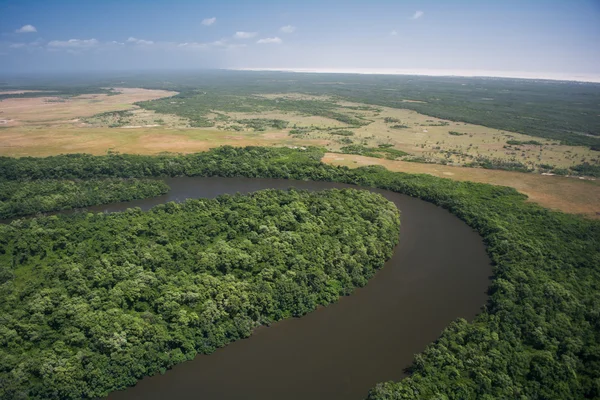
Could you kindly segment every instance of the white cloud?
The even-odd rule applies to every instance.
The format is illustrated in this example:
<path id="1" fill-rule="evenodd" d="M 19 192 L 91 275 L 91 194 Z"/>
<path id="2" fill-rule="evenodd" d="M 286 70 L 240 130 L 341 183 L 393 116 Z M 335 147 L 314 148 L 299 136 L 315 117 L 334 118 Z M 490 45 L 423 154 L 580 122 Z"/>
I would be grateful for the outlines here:
<path id="1" fill-rule="evenodd" d="M 176 46 L 181 49 L 192 49 L 196 50 L 207 49 L 209 48 L 209 44 L 205 43 L 191 42 L 186 42 L 184 43 L 180 43 Z"/>
<path id="2" fill-rule="evenodd" d="M 282 42 L 282 40 L 278 37 L 275 37 L 271 38 L 264 38 L 257 41 L 258 44 L 281 44 Z"/>
<path id="3" fill-rule="evenodd" d="M 22 48 L 26 46 L 26 44 L 24 43 L 14 43 L 9 46 L 11 48 L 17 49 L 18 48 Z"/>
<path id="4" fill-rule="evenodd" d="M 152 41 L 140 39 L 133 37 L 129 37 L 126 42 L 129 43 L 140 45 L 152 45 L 155 43 Z"/>
<path id="5" fill-rule="evenodd" d="M 391 36 L 397 36 L 398 34 L 396 30 L 392 30 L 390 33 Z"/>
<path id="6" fill-rule="evenodd" d="M 37 32 L 37 30 L 33 25 L 27 24 L 16 30 L 14 31 L 17 33 L 32 33 Z"/>
<path id="7" fill-rule="evenodd" d="M 257 32 L 247 32 L 239 31 L 234 34 L 234 38 L 239 39 L 247 39 L 255 37 L 257 34 Z"/>
<path id="8" fill-rule="evenodd" d="M 67 41 L 59 41 L 55 40 L 48 43 L 48 47 L 55 48 L 77 48 L 79 49 L 95 47 L 99 44 L 98 40 L 94 39 L 71 39 Z"/>
<path id="9" fill-rule="evenodd" d="M 297 28 L 291 25 L 287 25 L 280 28 L 280 31 L 286 33 L 293 33 L 296 29 Z"/>
<path id="10" fill-rule="evenodd" d="M 213 18 L 206 18 L 201 21 L 202 25 L 209 26 L 213 25 L 216 21 L 216 17 L 211 17 Z"/>
<path id="11" fill-rule="evenodd" d="M 204 50 L 216 48 L 227 49 L 245 46 L 246 45 L 236 45 L 228 43 L 228 39 L 222 39 L 211 42 L 204 43 L 196 42 L 186 42 L 177 44 L 176 47 L 180 49 L 197 50 Z"/>
<path id="12" fill-rule="evenodd" d="M 424 14 L 424 12 L 422 11 L 416 11 L 410 19 L 415 20 L 421 18 Z"/>

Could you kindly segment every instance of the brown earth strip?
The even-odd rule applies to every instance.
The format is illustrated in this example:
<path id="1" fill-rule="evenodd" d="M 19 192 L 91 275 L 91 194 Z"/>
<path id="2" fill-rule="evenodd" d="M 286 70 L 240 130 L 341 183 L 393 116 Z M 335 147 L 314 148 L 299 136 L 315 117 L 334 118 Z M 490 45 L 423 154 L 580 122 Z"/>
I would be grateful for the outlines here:
<path id="1" fill-rule="evenodd" d="M 322 161 L 334 165 L 343 165 L 353 168 L 368 165 L 381 165 L 390 170 L 411 173 L 422 173 L 462 181 L 468 181 L 513 187 L 528 196 L 530 201 L 536 202 L 544 207 L 569 213 L 581 214 L 594 218 L 600 218 L 600 182 L 569 177 L 553 176 L 547 176 L 536 174 L 474 168 L 456 167 L 433 164 L 427 164 L 387 160 L 354 155 L 327 153 Z"/>

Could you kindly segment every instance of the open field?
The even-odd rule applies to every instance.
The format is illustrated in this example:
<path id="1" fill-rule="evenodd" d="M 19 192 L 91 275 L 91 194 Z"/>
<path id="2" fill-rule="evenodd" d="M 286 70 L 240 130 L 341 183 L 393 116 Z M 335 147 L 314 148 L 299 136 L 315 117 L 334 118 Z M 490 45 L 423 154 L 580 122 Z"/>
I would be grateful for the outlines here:
<path id="1" fill-rule="evenodd" d="M 528 196 L 530 200 L 548 208 L 569 213 L 582 214 L 589 217 L 600 218 L 600 182 L 567 177 L 522 173 L 518 172 L 459 167 L 388 160 L 354 155 L 327 153 L 323 159 L 324 162 L 334 165 L 340 165 L 352 168 L 369 165 L 381 165 L 389 170 L 410 173 L 421 173 L 461 181 L 468 181 L 513 187 Z"/>
<path id="2" fill-rule="evenodd" d="M 306 144 L 306 140 L 292 138 L 284 134 L 269 132 L 225 132 L 213 129 L 167 129 L 159 127 L 122 128 L 90 128 L 62 125 L 60 126 L 34 127 L 24 127 L 0 129 L 0 155 L 17 157 L 30 156 L 46 156 L 70 153 L 106 154 L 108 150 L 134 154 L 156 154 L 164 152 L 193 153 L 224 145 L 241 146 L 301 146 Z M 326 143 L 312 140 L 313 144 L 322 145 Z"/>
<path id="3" fill-rule="evenodd" d="M 195 91 L 171 98 L 144 103 L 140 106 L 167 115 L 176 115 L 189 119 L 191 126 L 208 127 L 225 130 L 246 131 L 260 130 L 286 133 L 308 141 L 325 141 L 330 151 L 342 151 L 349 145 L 373 147 L 385 146 L 408 153 L 407 158 L 430 162 L 457 165 L 491 165 L 509 169 L 546 171 L 553 168 L 562 169 L 585 163 L 595 165 L 599 163 L 600 153 L 584 146 L 567 146 L 555 140 L 427 116 L 412 110 L 350 102 L 334 96 L 318 96 L 301 93 L 278 93 L 234 95 Z M 414 103 L 412 99 L 399 99 L 403 103 Z"/>
<path id="4" fill-rule="evenodd" d="M 232 108 L 227 101 L 203 103 L 203 117 L 214 126 L 200 128 L 191 126 L 191 120 L 183 116 L 138 107 L 132 103 L 176 95 L 173 91 L 134 89 L 119 89 L 118 95 L 88 94 L 67 98 L 43 97 L 6 99 L 0 103 L 0 117 L 8 121 L 0 126 L 0 156 L 45 156 L 66 153 L 104 154 L 109 150 L 123 153 L 156 154 L 164 152 L 185 153 L 197 152 L 224 145 L 243 146 L 321 146 L 330 150 L 324 162 L 352 167 L 363 165 L 380 164 L 391 170 L 430 174 L 455 179 L 511 186 L 528 195 L 531 200 L 549 208 L 596 217 L 600 211 L 600 183 L 578 179 L 485 169 L 459 167 L 482 157 L 520 163 L 531 168 L 544 164 L 564 168 L 584 162 L 598 163 L 598 153 L 582 146 L 567 146 L 554 141 L 475 125 L 444 120 L 420 114 L 415 111 L 343 101 L 330 96 L 318 96 L 294 93 L 288 94 L 271 94 L 236 98 L 241 103 Z M 390 158 L 427 160 L 438 164 L 428 164 L 339 153 L 350 144 L 373 148 L 384 146 L 405 152 L 409 155 Z M 177 108 L 181 101 L 176 98 L 159 100 Z M 510 140 L 520 142 L 536 142 L 541 144 L 507 144 Z M 251 108 L 257 111 L 235 111 Z"/>
<path id="5" fill-rule="evenodd" d="M 317 96 L 297 93 L 236 96 L 194 94 L 181 98 L 171 91 L 120 88 L 118 95 L 88 94 L 65 99 L 48 97 L 6 99 L 0 103 L 0 122 L 2 142 L 1 154 L 19 155 L 38 154 L 39 128 L 46 130 L 42 134 L 47 147 L 60 150 L 62 143 L 68 144 L 62 151 L 71 151 L 74 147 L 97 154 L 112 148 L 122 150 L 124 143 L 133 143 L 125 148 L 143 153 L 149 152 L 147 145 L 136 143 L 137 138 L 157 131 L 129 133 L 112 129 L 142 129 L 159 128 L 168 129 L 160 135 L 166 140 L 163 151 L 207 149 L 219 144 L 237 144 L 242 142 L 260 145 L 321 145 L 334 152 L 345 152 L 344 147 L 352 145 L 374 148 L 385 146 L 408 153 L 407 158 L 444 164 L 459 165 L 479 164 L 487 162 L 513 164 L 522 169 L 566 168 L 583 163 L 599 164 L 600 153 L 583 146 L 565 146 L 556 141 L 459 122 L 455 122 L 427 116 L 411 110 L 361 104 L 345 101 L 329 96 Z M 160 99 L 154 102 L 141 103 L 142 109 L 132 102 Z M 74 136 L 72 144 L 68 136 Z M 177 129 L 175 135 L 170 129 Z"/>
<path id="6" fill-rule="evenodd" d="M 441 163 L 464 164 L 475 161 L 480 157 L 491 159 L 497 159 L 508 162 L 518 162 L 532 168 L 540 164 L 552 165 L 562 168 L 586 162 L 598 162 L 599 153 L 582 146 L 565 146 L 556 141 L 459 122 L 455 122 L 427 116 L 411 110 L 368 105 L 337 100 L 338 107 L 335 111 L 361 117 L 371 122 L 367 125 L 356 128 L 345 125 L 355 133 L 350 139 L 354 143 L 370 146 L 392 144 L 394 148 L 404 151 L 414 156 Z M 349 143 L 340 143 L 327 132 L 313 131 L 307 137 L 329 139 L 328 149 L 337 151 Z M 302 100 L 315 100 L 319 97 L 299 94 L 285 94 L 278 98 Z M 309 126 L 311 121 L 300 121 L 296 119 L 294 123 Z M 508 144 L 509 141 L 528 143 L 536 142 L 541 144 Z M 265 95 L 271 99 L 277 99 L 277 94 Z M 332 128 L 339 127 L 339 123 L 327 125 Z M 325 97 L 321 100 L 332 101 L 332 97 Z M 260 114 L 255 114 L 253 118 L 261 118 Z"/>
<path id="7" fill-rule="evenodd" d="M 5 127 L 15 126 L 45 124 L 52 124 L 70 122 L 74 119 L 92 116 L 96 114 L 108 111 L 121 110 L 133 108 L 132 104 L 139 101 L 150 100 L 174 95 L 177 93 L 169 91 L 125 88 L 116 88 L 117 95 L 98 94 L 88 94 L 68 98 L 58 97 L 45 97 L 15 98 L 5 99 L 0 102 L 0 120 L 5 121 Z"/>

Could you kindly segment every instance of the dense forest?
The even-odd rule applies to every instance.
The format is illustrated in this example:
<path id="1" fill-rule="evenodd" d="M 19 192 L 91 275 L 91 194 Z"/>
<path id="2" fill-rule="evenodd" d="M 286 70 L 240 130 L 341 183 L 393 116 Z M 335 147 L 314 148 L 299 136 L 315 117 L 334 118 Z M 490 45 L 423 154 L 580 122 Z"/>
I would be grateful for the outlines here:
<path id="1" fill-rule="evenodd" d="M 310 193 L 302 191 L 260 191 L 250 195 L 222 196 L 214 200 L 189 200 L 183 204 L 167 203 L 146 212 L 136 209 L 110 214 L 82 213 L 33 219 L 0 226 L 2 268 L 0 274 L 0 398 L 94 398 L 133 384 L 141 377 L 159 372 L 201 353 L 209 353 L 233 340 L 249 336 L 255 327 L 292 316 L 300 316 L 351 292 L 355 287 L 364 285 L 392 254 L 399 232 L 398 211 L 392 203 L 371 192 L 348 189 Z"/>
<path id="2" fill-rule="evenodd" d="M 30 181 L 0 181 L 0 219 L 5 219 L 23 216 L 32 214 L 49 212 L 131 200 L 156 196 L 167 193 L 169 188 L 165 183 L 159 180 L 143 179 L 136 179 L 110 178 L 108 179 L 73 180 L 53 180 L 49 179 Z"/>
<path id="3" fill-rule="evenodd" d="M 600 398 L 600 222 L 548 210 L 526 201 L 526 197 L 511 188 L 442 179 L 431 176 L 389 172 L 381 167 L 346 168 L 329 166 L 320 162 L 323 152 L 313 147 L 305 151 L 282 148 L 241 148 L 223 147 L 204 153 L 176 156 L 158 156 L 110 155 L 97 157 L 80 155 L 17 159 L 0 158 L 0 177 L 9 181 L 31 177 L 37 179 L 85 179 L 105 177 L 196 176 L 233 176 L 287 178 L 334 181 L 381 188 L 417 197 L 446 208 L 464 221 L 482 236 L 495 267 L 489 301 L 484 310 L 473 322 L 457 320 L 444 331 L 439 339 L 415 358 L 409 377 L 401 381 L 380 384 L 369 393 L 370 399 L 489 399 L 506 398 L 551 399 Z M 54 349 L 46 348 L 44 353 L 55 362 L 42 365 L 19 363 L 15 356 L 2 357 L 1 378 L 2 397 L 10 398 L 22 396 L 26 378 L 31 371 L 55 371 L 50 384 L 67 391 L 73 388 L 71 378 L 88 372 L 67 363 L 60 356 L 71 350 L 64 338 Z M 3 313 L 0 329 L 4 329 L 1 351 L 10 354 L 30 337 L 27 330 L 37 326 L 19 322 L 8 330 L 9 319 Z M 7 281 L 2 286 L 3 292 L 20 289 L 24 276 L 34 280 L 36 269 L 31 267 L 12 277 L 21 267 L 12 249 L 2 256 Z M 36 233 L 31 224 L 59 224 L 64 220 L 37 219 L 24 225 L 23 232 Z M 90 223 L 102 218 L 149 218 L 143 213 L 133 210 L 120 216 L 102 217 L 90 216 Z M 55 274 L 65 274 L 64 269 L 71 268 L 75 280 L 87 272 L 74 262 L 57 270 Z M 23 262 L 42 264 L 41 255 L 49 250 L 37 240 L 36 254 Z M 122 330 L 112 328 L 105 343 L 123 343 Z M 83 245 L 80 253 L 65 242 L 63 250 L 59 242 L 58 253 L 73 251 L 82 260 L 89 249 Z M 142 236 L 152 233 L 142 223 L 124 230 L 129 234 L 135 230 Z M 35 308 L 27 310 L 37 322 L 46 321 L 47 314 Z M 50 307 L 54 303 L 41 299 L 46 293 L 32 290 L 29 294 Z M 2 236 L 4 249 L 15 243 L 9 233 Z M 37 391 L 44 387 L 39 374 L 31 384 Z M 171 207 L 178 212 L 188 206 L 166 205 L 156 212 L 164 212 Z M 28 239 L 15 242 L 25 250 L 32 241 Z M 144 362 L 132 362 L 134 373 L 144 374 L 144 370 L 134 370 Z M 92 298 L 84 307 L 103 306 Z M 86 341 L 89 337 L 75 332 L 74 337 Z M 107 244 L 116 248 L 124 245 L 113 240 Z M 13 300 L 3 293 L 2 304 Z M 85 221 L 85 214 L 72 221 Z M 134 271 L 136 263 L 126 264 Z M 2 229 L 21 229 L 13 225 Z M 181 360 L 187 354 L 183 346 Z M 141 257 L 133 251 L 130 257 Z"/>
<path id="4" fill-rule="evenodd" d="M 199 126 L 204 126 L 206 111 L 200 95 L 211 101 L 210 110 L 230 106 L 239 111 L 256 111 L 255 106 L 243 98 L 254 94 L 275 93 L 300 93 L 331 96 L 360 103 L 409 109 L 428 115 L 454 121 L 459 121 L 561 141 L 568 144 L 600 147 L 600 121 L 597 110 L 600 99 L 600 84 L 560 81 L 490 78 L 343 74 L 323 74 L 282 72 L 216 71 L 182 72 L 117 73 L 98 75 L 77 75 L 53 76 L 50 83 L 42 78 L 30 77 L 7 77 L 4 89 L 35 89 L 56 90 L 67 93 L 105 92 L 107 87 L 140 87 L 181 91 L 178 99 L 195 103 L 196 109 L 183 105 L 170 105 L 169 101 L 159 100 L 156 106 L 152 102 L 142 103 L 143 107 L 154 109 L 161 108 L 190 119 Z M 325 116 L 335 119 L 344 115 L 333 115 L 319 103 L 319 109 L 314 109 L 308 101 L 302 106 L 309 114 Z M 353 119 L 347 123 L 360 125 L 362 121 Z M 294 111 L 300 106 L 292 104 Z"/>

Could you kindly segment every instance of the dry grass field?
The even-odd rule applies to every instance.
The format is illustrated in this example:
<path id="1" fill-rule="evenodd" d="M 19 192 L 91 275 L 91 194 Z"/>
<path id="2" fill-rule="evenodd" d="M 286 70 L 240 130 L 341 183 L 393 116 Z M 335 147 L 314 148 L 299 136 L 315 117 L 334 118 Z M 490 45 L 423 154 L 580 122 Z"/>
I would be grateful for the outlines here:
<path id="1" fill-rule="evenodd" d="M 415 157 L 458 164 L 467 162 L 478 155 L 522 162 L 529 165 L 543 163 L 564 167 L 587 161 L 596 162 L 598 155 L 585 147 L 564 146 L 549 140 L 467 124 L 441 120 L 407 110 L 368 106 L 338 100 L 333 111 L 349 116 L 361 118 L 369 124 L 355 128 L 334 119 L 288 111 L 276 111 L 248 113 L 215 111 L 207 116 L 216 123 L 213 128 L 192 128 L 185 118 L 142 109 L 132 104 L 138 101 L 154 99 L 177 94 L 169 91 L 136 89 L 119 89 L 119 94 L 110 96 L 103 94 L 78 96 L 66 99 L 50 97 L 6 99 L 0 105 L 0 156 L 44 156 L 67 153 L 105 154 L 109 150 L 123 153 L 156 154 L 164 152 L 185 153 L 197 152 L 224 145 L 243 146 L 297 146 L 314 145 L 326 147 L 331 151 L 323 160 L 334 165 L 356 166 L 378 164 L 394 171 L 425 173 L 447 178 L 511 186 L 529 196 L 530 200 L 549 208 L 594 217 L 600 217 L 600 184 L 595 181 L 583 181 L 579 179 L 445 165 L 397 161 L 337 153 L 349 138 L 353 143 L 373 147 L 386 143 Z M 262 132 L 246 127 L 238 131 L 230 129 L 238 120 L 256 119 L 282 119 L 289 123 L 286 129 L 269 128 Z M 288 95 L 272 94 L 263 97 L 301 100 L 336 101 L 331 98 L 294 94 Z M 535 141 L 545 144 L 505 147 L 507 140 Z M 334 136 L 327 128 L 352 130 L 353 136 Z M 294 126 L 310 128 L 305 135 L 289 135 Z M 125 124 L 109 112 L 128 110 Z M 449 135 L 450 130 L 464 135 Z M 393 125 L 406 126 L 397 129 Z"/>
<path id="2" fill-rule="evenodd" d="M 0 121 L 4 121 L 4 127 L 73 123 L 79 121 L 73 121 L 83 117 L 89 117 L 107 111 L 131 109 L 134 102 L 149 100 L 171 96 L 178 93 L 161 90 L 152 90 L 132 88 L 115 88 L 120 93 L 115 95 L 99 94 L 82 95 L 69 98 L 53 97 L 11 98 L 0 101 Z"/>
<path id="3" fill-rule="evenodd" d="M 422 157 L 432 161 L 461 165 L 473 161 L 479 156 L 507 161 L 516 161 L 532 167 L 541 164 L 553 165 L 557 167 L 567 167 L 585 162 L 595 163 L 599 162 L 600 154 L 582 146 L 564 146 L 555 141 L 466 123 L 449 121 L 431 117 L 409 110 L 377 106 L 367 106 L 363 104 L 340 101 L 336 101 L 338 107 L 335 111 L 351 116 L 356 116 L 372 122 L 357 129 L 349 127 L 355 134 L 350 138 L 356 144 L 375 147 L 381 144 L 391 144 L 396 149 L 404 151 L 416 157 Z M 305 138 L 312 139 L 324 139 L 328 141 L 328 149 L 335 151 L 348 144 L 325 132 L 313 131 Z M 314 100 L 335 101 L 332 97 L 322 97 L 299 94 L 271 94 L 262 96 L 272 99 L 282 98 L 297 100 Z M 528 144 L 516 145 L 506 144 L 510 140 L 523 142 L 534 141 L 543 145 Z M 303 121 L 296 118 L 293 122 L 303 126 L 311 126 L 309 119 Z M 323 127 L 341 127 L 338 121 L 331 122 Z M 252 118 L 268 118 L 256 113 Z M 455 132 L 460 135 L 453 135 L 448 132 Z"/>
<path id="4" fill-rule="evenodd" d="M 292 138 L 287 135 L 270 132 L 255 133 L 249 132 L 225 132 L 213 129 L 179 129 L 158 127 L 122 128 L 96 128 L 59 125 L 61 126 L 31 127 L 19 127 L 19 129 L 0 129 L 0 155 L 17 157 L 28 156 L 45 156 L 70 153 L 87 153 L 97 155 L 106 154 L 108 150 L 124 153 L 147 154 L 158 154 L 163 152 L 192 153 L 224 145 L 241 146 L 305 146 L 307 141 Z M 324 142 L 312 141 L 312 144 L 324 145 Z"/>
<path id="5" fill-rule="evenodd" d="M 550 209 L 558 210 L 569 213 L 581 214 L 589 217 L 600 218 L 600 182 L 569 177 L 554 176 L 506 171 L 459 167 L 452 166 L 387 160 L 362 156 L 331 153 L 326 153 L 323 162 L 335 165 L 340 165 L 352 168 L 369 165 L 383 165 L 387 170 L 411 173 L 422 173 L 462 181 L 468 181 L 513 187 L 528 196 L 530 200 Z"/>

